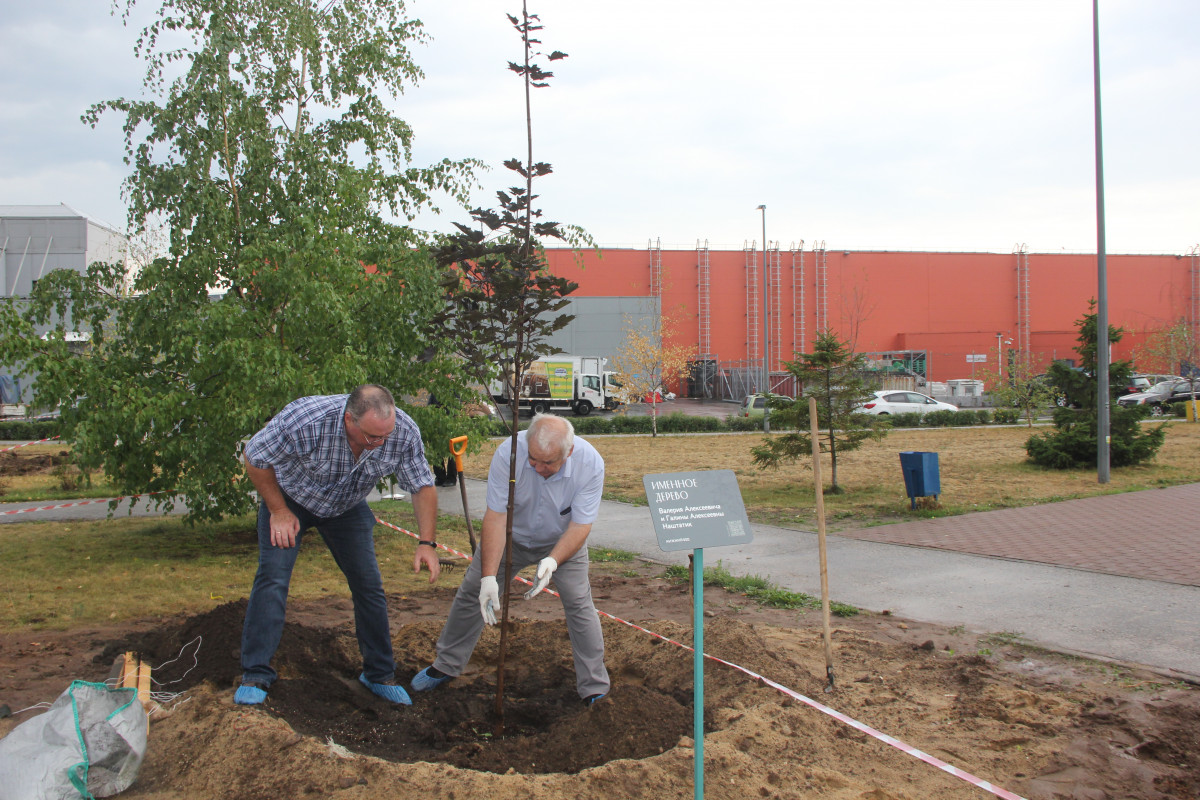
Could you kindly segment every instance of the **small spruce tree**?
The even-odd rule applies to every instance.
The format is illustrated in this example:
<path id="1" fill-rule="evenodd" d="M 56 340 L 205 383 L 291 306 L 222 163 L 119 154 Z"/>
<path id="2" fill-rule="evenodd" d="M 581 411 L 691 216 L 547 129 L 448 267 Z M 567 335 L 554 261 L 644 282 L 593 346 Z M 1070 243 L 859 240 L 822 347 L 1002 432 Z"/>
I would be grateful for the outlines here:
<path id="1" fill-rule="evenodd" d="M 1029 460 L 1038 465 L 1059 469 L 1067 469 L 1097 466 L 1097 447 L 1099 426 L 1097 362 L 1098 321 L 1093 299 L 1088 312 L 1076 322 L 1079 331 L 1076 350 L 1082 360 L 1079 370 L 1058 362 L 1050 366 L 1050 380 L 1061 389 L 1066 399 L 1066 406 L 1054 410 L 1054 431 L 1033 435 L 1025 442 Z M 1122 406 L 1116 403 L 1117 390 L 1127 385 L 1133 369 L 1128 361 L 1114 361 L 1109 366 L 1110 466 L 1119 467 L 1140 464 L 1153 458 L 1165 440 L 1165 424 L 1147 429 L 1138 423 L 1150 412 L 1143 406 Z M 1124 331 L 1109 325 L 1109 341 L 1114 344 L 1120 341 Z"/>
<path id="2" fill-rule="evenodd" d="M 863 377 L 866 356 L 853 353 L 848 343 L 839 339 L 833 331 L 827 330 L 818 335 L 811 354 L 799 354 L 797 361 L 785 362 L 785 367 L 804 389 L 795 403 L 783 403 L 776 397 L 769 398 L 772 415 L 783 428 L 795 426 L 796 430 L 781 435 L 765 437 L 762 443 L 752 449 L 753 460 L 761 468 L 778 468 L 783 461 L 791 462 L 812 455 L 812 441 L 807 429 L 809 423 L 808 397 L 815 397 L 818 417 L 820 451 L 831 454 L 831 484 L 825 493 L 838 494 L 843 491 L 838 483 L 837 470 L 838 453 L 856 450 L 868 437 L 878 437 L 885 429 L 885 421 L 854 412 L 872 394 Z"/>

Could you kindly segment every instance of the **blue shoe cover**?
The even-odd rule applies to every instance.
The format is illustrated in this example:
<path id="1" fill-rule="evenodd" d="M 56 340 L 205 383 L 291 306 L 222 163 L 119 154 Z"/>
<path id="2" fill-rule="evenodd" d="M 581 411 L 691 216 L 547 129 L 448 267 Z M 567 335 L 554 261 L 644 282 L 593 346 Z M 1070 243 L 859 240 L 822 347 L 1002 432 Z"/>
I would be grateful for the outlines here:
<path id="1" fill-rule="evenodd" d="M 451 680 L 453 676 L 446 675 L 442 677 L 434 677 L 428 673 L 431 668 L 425 668 L 414 677 L 410 684 L 412 689 L 419 692 L 429 691 Z"/>
<path id="2" fill-rule="evenodd" d="M 369 681 L 364 674 L 360 674 L 359 681 L 373 693 L 383 699 L 396 704 L 411 705 L 412 701 L 404 688 L 398 685 L 374 683 Z"/>
<path id="3" fill-rule="evenodd" d="M 267 691 L 259 685 L 253 684 L 243 684 L 235 690 L 234 703 L 240 705 L 258 705 L 263 703 L 267 697 Z"/>

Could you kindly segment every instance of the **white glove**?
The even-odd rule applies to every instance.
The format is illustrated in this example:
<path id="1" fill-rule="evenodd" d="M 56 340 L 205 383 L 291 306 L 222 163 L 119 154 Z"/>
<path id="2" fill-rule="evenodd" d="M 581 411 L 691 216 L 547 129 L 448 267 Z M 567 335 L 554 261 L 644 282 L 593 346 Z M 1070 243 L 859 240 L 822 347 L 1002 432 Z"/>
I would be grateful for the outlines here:
<path id="1" fill-rule="evenodd" d="M 486 624 L 495 625 L 497 621 L 496 611 L 500 609 L 500 601 L 496 576 L 486 576 L 481 578 L 479 597 L 481 613 Z"/>
<path id="2" fill-rule="evenodd" d="M 539 562 L 536 573 L 536 581 L 533 587 L 524 594 L 524 599 L 529 600 L 546 588 L 558 565 L 557 561 L 553 557 L 547 556 Z"/>

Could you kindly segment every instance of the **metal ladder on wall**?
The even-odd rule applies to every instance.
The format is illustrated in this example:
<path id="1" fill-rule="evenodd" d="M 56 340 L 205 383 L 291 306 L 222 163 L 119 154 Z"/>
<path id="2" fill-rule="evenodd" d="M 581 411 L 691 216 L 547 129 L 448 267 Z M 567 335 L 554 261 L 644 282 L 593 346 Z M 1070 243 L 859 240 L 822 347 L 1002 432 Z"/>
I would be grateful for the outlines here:
<path id="1" fill-rule="evenodd" d="M 1200 340 L 1200 244 L 1196 244 L 1187 253 L 1190 259 L 1191 275 L 1191 317 L 1190 321 L 1192 349 L 1191 357 L 1193 361 L 1193 372 L 1197 365 L 1194 363 L 1197 359 L 1196 349 Z"/>
<path id="2" fill-rule="evenodd" d="M 711 314 L 710 257 L 708 240 L 704 241 L 702 246 L 698 239 L 697 244 L 697 279 L 698 295 L 697 304 L 698 334 L 697 345 L 699 358 L 705 358 L 711 353 Z"/>
<path id="3" fill-rule="evenodd" d="M 796 352 L 802 353 L 807 352 L 806 345 L 805 291 L 804 270 L 804 241 L 800 240 L 798 245 L 793 244 L 790 249 L 792 263 L 793 335 L 793 341 Z"/>
<path id="4" fill-rule="evenodd" d="M 752 241 L 744 245 L 746 276 L 745 286 L 746 290 L 746 303 L 747 341 L 746 358 L 753 360 L 761 357 L 759 346 L 759 284 L 756 241 Z"/>
<path id="5" fill-rule="evenodd" d="M 1017 309 L 1016 332 L 1016 349 L 1018 358 L 1027 358 L 1031 351 L 1030 271 L 1029 266 L 1029 257 L 1027 245 L 1023 243 L 1014 248 L 1014 253 L 1016 257 L 1016 293 Z"/>
<path id="6" fill-rule="evenodd" d="M 825 242 L 823 241 L 813 243 L 815 282 L 816 318 L 816 334 L 819 335 L 829 328 L 828 317 L 828 288 L 827 265 Z"/>
<path id="7" fill-rule="evenodd" d="M 662 254 L 661 239 L 649 241 L 648 246 L 650 261 L 650 293 L 653 298 L 661 300 L 662 292 Z"/>
<path id="8" fill-rule="evenodd" d="M 767 263 L 768 292 L 766 300 L 768 312 L 768 322 L 771 334 L 767 343 L 768 371 L 777 370 L 781 359 L 782 345 L 782 300 L 781 254 L 777 240 L 772 247 L 768 246 L 766 259 Z"/>

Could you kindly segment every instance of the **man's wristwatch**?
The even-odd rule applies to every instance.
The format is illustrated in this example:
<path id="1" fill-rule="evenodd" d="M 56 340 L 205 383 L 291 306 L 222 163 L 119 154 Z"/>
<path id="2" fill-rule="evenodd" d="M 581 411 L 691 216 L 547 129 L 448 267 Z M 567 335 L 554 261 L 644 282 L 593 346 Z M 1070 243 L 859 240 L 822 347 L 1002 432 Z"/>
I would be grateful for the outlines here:
<path id="1" fill-rule="evenodd" d="M 418 545 L 426 545 L 432 547 L 436 547 L 436 541 L 418 540 Z"/>

